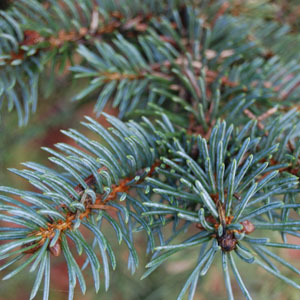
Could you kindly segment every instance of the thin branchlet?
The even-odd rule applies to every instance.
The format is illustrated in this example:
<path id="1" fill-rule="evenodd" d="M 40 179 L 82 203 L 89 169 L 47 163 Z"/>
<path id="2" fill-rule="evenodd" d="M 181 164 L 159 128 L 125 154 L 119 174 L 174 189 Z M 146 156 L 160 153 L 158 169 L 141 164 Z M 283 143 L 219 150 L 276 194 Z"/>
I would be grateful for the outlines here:
<path id="1" fill-rule="evenodd" d="M 114 207 L 107 205 L 108 202 L 116 200 L 118 193 L 129 193 L 131 186 L 127 184 L 132 181 L 134 177 L 123 178 L 118 184 L 113 184 L 111 187 L 111 192 L 103 199 L 102 195 L 96 195 L 96 200 L 93 204 L 89 196 L 85 198 L 83 203 L 85 207 L 84 211 L 80 213 L 70 211 L 65 205 L 61 205 L 60 208 L 63 212 L 66 220 L 59 220 L 56 222 L 50 222 L 47 224 L 47 228 L 41 228 L 37 231 L 30 234 L 32 236 L 41 237 L 41 238 L 34 248 L 24 251 L 24 253 L 28 254 L 32 254 L 39 250 L 43 245 L 46 240 L 52 240 L 55 236 L 56 231 L 60 231 L 60 234 L 68 230 L 73 230 L 74 223 L 77 219 L 82 220 L 90 217 L 94 210 L 106 210 L 117 211 Z M 59 237 L 57 242 L 52 246 L 48 247 L 51 254 L 58 257 L 61 253 L 61 237 Z M 94 188 L 95 180 L 94 176 L 91 175 L 84 179 L 85 183 L 90 187 L 88 188 Z M 157 160 L 151 167 L 147 175 L 149 178 L 155 172 L 155 168 L 161 163 Z M 79 195 L 83 195 L 84 189 L 79 183 L 74 189 Z M 97 170 L 100 172 L 108 169 L 105 166 Z M 32 244 L 26 244 L 21 247 L 26 248 Z M 142 182 L 142 179 L 135 183 L 138 184 Z M 71 199 L 75 198 L 69 195 Z"/>

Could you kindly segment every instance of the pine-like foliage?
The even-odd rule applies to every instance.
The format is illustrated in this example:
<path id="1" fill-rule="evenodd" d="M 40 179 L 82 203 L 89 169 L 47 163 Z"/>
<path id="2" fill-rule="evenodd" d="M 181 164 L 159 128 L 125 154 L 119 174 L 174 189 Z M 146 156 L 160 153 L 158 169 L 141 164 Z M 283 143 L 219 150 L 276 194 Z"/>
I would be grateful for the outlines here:
<path id="1" fill-rule="evenodd" d="M 228 299 L 234 298 L 231 282 L 234 278 L 246 299 L 252 299 L 238 268 L 240 262 L 256 265 L 299 290 L 300 284 L 284 275 L 283 266 L 300 275 L 299 269 L 276 253 L 275 248 L 300 249 L 300 245 L 289 243 L 289 236 L 300 237 L 299 199 L 300 153 L 300 73 L 299 62 L 300 36 L 296 19 L 280 13 L 282 1 L 255 1 L 129 0 L 123 1 L 113 0 L 53 0 L 49 1 L 22 0 L 3 2 L 0 8 L 0 102 L 3 114 L 6 108 L 17 111 L 20 126 L 28 123 L 30 114 L 36 111 L 39 92 L 49 94 L 54 90 L 57 73 L 71 76 L 84 87 L 72 99 L 79 102 L 88 96 L 95 101 L 95 113 L 104 115 L 111 126 L 107 128 L 88 116 L 82 124 L 92 132 L 93 139 L 73 129 L 62 132 L 77 143 L 78 147 L 63 143 L 56 144 L 55 149 L 45 148 L 54 167 L 26 161 L 24 170 L 9 170 L 32 183 L 33 191 L 0 186 L 0 241 L 1 272 L 8 270 L 2 279 L 7 280 L 27 268 L 36 275 L 30 298 L 34 298 L 39 290 L 43 289 L 43 299 L 48 299 L 50 287 L 51 256 L 63 256 L 68 269 L 69 283 L 69 299 L 73 299 L 75 286 L 78 281 L 83 295 L 88 287 L 82 271 L 89 266 L 97 293 L 100 288 L 100 273 L 103 269 L 105 290 L 109 287 L 111 269 L 115 270 L 117 261 L 109 236 L 104 235 L 103 226 L 110 226 L 118 241 L 126 244 L 129 252 L 128 267 L 133 274 L 139 262 L 134 239 L 136 232 L 143 231 L 147 237 L 147 253 L 151 255 L 144 278 L 160 267 L 172 255 L 189 253 L 193 247 L 196 264 L 184 283 L 177 299 L 194 298 L 198 282 L 219 258 L 222 266 Z M 119 110 L 119 118 L 104 114 L 103 110 L 109 101 Z M 87 260 L 82 266 L 75 259 L 82 254 Z M 47 90 L 39 91 L 40 81 L 47 81 Z M 286 8 L 292 11 L 292 4 Z"/>

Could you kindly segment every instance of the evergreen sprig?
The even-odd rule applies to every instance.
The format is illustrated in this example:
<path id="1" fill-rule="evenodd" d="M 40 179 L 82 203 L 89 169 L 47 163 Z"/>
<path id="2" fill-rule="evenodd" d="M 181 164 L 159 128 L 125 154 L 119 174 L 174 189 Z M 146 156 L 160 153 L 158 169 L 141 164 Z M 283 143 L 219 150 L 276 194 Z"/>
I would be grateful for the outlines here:
<path id="1" fill-rule="evenodd" d="M 172 256 L 196 249 L 196 264 L 177 297 L 182 300 L 188 291 L 188 299 L 193 299 L 200 280 L 220 256 L 228 299 L 234 299 L 230 276 L 230 268 L 246 300 L 252 299 L 239 271 L 240 262 L 256 265 L 299 290 L 299 284 L 280 271 L 283 266 L 299 275 L 300 271 L 273 250 L 279 248 L 300 250 L 300 245 L 288 243 L 288 236 L 300 237 L 299 200 L 300 184 L 299 47 L 284 52 L 287 42 L 300 37 L 287 25 L 283 25 L 270 13 L 278 8 L 267 1 L 246 3 L 231 1 L 148 0 L 106 1 L 48 1 L 13 1 L 0 12 L 0 104 L 5 101 L 9 110 L 16 108 L 20 125 L 26 124 L 37 107 L 39 82 L 48 71 L 52 77 L 47 88 L 54 84 L 57 71 L 79 79 L 89 79 L 72 100 L 82 100 L 88 95 L 95 100 L 96 116 L 104 115 L 111 127 L 106 128 L 88 116 L 82 124 L 91 132 L 88 136 L 73 129 L 61 131 L 78 145 L 59 143 L 54 148 L 44 148 L 50 155 L 51 167 L 27 161 L 23 170 L 9 169 L 33 185 L 33 192 L 0 185 L 0 221 L 4 224 L 0 229 L 0 271 L 5 270 L 4 280 L 9 279 L 28 267 L 37 274 L 29 299 L 35 298 L 43 282 L 43 299 L 49 299 L 51 256 L 64 256 L 69 278 L 69 300 L 73 299 L 77 281 L 83 294 L 88 288 L 82 271 L 89 266 L 97 293 L 100 288 L 100 272 L 103 268 L 105 290 L 110 286 L 110 269 L 115 270 L 117 259 L 109 236 L 105 235 L 103 227 L 109 225 L 116 234 L 118 242 L 125 242 L 129 250 L 128 267 L 133 274 L 139 263 L 134 237 L 135 232 L 145 232 L 148 240 L 146 252 L 153 255 L 142 278 L 147 277 Z M 119 119 L 102 112 L 109 102 L 119 110 Z M 75 258 L 84 254 L 85 262 L 81 267 Z"/>
<path id="2" fill-rule="evenodd" d="M 76 5 L 71 1 L 53 1 L 48 5 L 31 0 L 13 2 L 9 11 L 1 11 L 1 35 L 0 56 L 2 85 L 0 90 L 3 100 L 6 99 L 8 110 L 17 109 L 19 125 L 27 124 L 30 113 L 36 112 L 37 104 L 38 80 L 44 80 L 45 67 L 50 66 L 52 79 L 47 81 L 47 94 L 54 89 L 54 70 L 58 69 L 63 72 L 72 64 L 76 49 L 85 59 L 70 69 L 76 72 L 75 78 L 94 77 L 90 84 L 73 98 L 77 100 L 81 99 L 88 94 L 101 88 L 101 92 L 95 107 L 97 113 L 101 112 L 111 94 L 115 97 L 114 105 L 120 106 L 120 117 L 149 102 L 164 103 L 169 89 L 177 91 L 176 82 L 188 84 L 193 68 L 196 73 L 205 72 L 210 82 L 215 82 L 215 89 L 220 82 L 229 88 L 228 94 L 246 92 L 246 102 L 256 101 L 272 107 L 274 100 L 268 100 L 279 95 L 285 99 L 285 106 L 296 100 L 299 94 L 298 83 L 299 71 L 296 52 L 286 58 L 282 50 L 274 51 L 272 47 L 284 49 L 285 42 L 280 46 L 274 46 L 273 41 L 282 41 L 287 35 L 288 30 L 273 28 L 277 23 L 267 31 L 265 24 L 259 25 L 260 18 L 250 26 L 247 17 L 222 14 L 222 5 L 215 4 L 210 6 L 204 3 L 196 7 L 186 0 L 156 4 L 157 0 L 116 3 L 112 4 L 107 1 L 100 1 L 95 6 L 92 1 L 78 1 Z M 282 89 L 283 85 L 292 73 L 293 79 Z M 268 51 L 274 52 L 270 61 L 265 56 Z M 249 42 L 249 34 L 254 36 Z M 128 105 L 130 98 L 135 99 Z M 91 67 L 86 67 L 86 60 Z M 98 51 L 100 55 L 93 54 Z M 284 66 L 285 61 L 290 62 Z"/>
<path id="3" fill-rule="evenodd" d="M 101 145 L 98 141 L 90 140 L 75 130 L 63 132 L 79 143 L 83 151 L 66 144 L 55 145 L 60 152 L 51 149 L 45 148 L 52 155 L 49 159 L 63 171 L 59 172 L 35 163 L 29 162 L 24 164 L 28 169 L 20 170 L 10 169 L 15 173 L 29 181 L 40 192 L 31 192 L 5 187 L 0 187 L 2 193 L 20 196 L 26 204 L 22 203 L 7 195 L 1 195 L 1 221 L 27 227 L 22 230 L 18 228 L 1 228 L 1 240 L 14 240 L 0 247 L 0 256 L 2 260 L 10 258 L 0 269 L 3 270 L 22 259 L 26 254 L 31 256 L 3 278 L 5 280 L 11 278 L 31 263 L 30 273 L 38 269 L 37 275 L 31 295 L 31 300 L 35 296 L 44 277 L 44 298 L 47 299 L 49 291 L 49 268 L 50 260 L 49 253 L 58 256 L 63 252 L 68 266 L 70 289 L 69 298 L 72 299 L 77 277 L 83 294 L 86 290 L 86 285 L 80 269 L 70 249 L 69 243 L 71 239 L 75 243 L 78 255 L 85 253 L 87 257 L 86 265 L 90 265 L 94 277 L 95 291 L 99 290 L 100 284 L 99 271 L 101 267 L 94 248 L 98 244 L 102 260 L 105 279 L 105 289 L 109 287 L 109 270 L 108 255 L 112 269 L 116 268 L 116 259 L 108 240 L 101 231 L 101 223 L 105 219 L 116 232 L 119 243 L 124 240 L 129 249 L 129 267 L 133 273 L 138 264 L 138 258 L 132 242 L 132 231 L 136 222 L 146 229 L 149 236 L 149 250 L 154 247 L 152 232 L 140 215 L 146 210 L 135 198 L 126 195 L 128 191 L 138 188 L 140 183 L 154 172 L 156 153 L 151 145 L 155 143 L 155 136 L 149 133 L 135 122 L 125 124 L 112 117 L 107 116 L 108 121 L 115 125 L 111 133 L 89 117 L 87 122 L 83 123 L 86 127 L 95 132 L 100 138 L 105 139 L 107 146 Z M 89 245 L 79 229 L 83 227 L 87 228 L 94 237 L 94 243 Z M 115 201 L 118 197 L 120 201 L 125 201 L 127 205 L 121 205 Z M 112 212 L 117 214 L 118 221 L 111 216 Z"/>
<path id="4" fill-rule="evenodd" d="M 252 236 L 262 230 L 275 230 L 283 233 L 288 229 L 290 234 L 297 233 L 300 227 L 298 220 L 288 219 L 283 220 L 281 216 L 284 211 L 292 208 L 299 209 L 299 204 L 290 205 L 278 200 L 275 196 L 286 199 L 286 195 L 294 194 L 299 183 L 299 178 L 288 173 L 284 174 L 278 167 L 268 167 L 268 162 L 273 153 L 278 151 L 279 145 L 269 146 L 255 143 L 249 138 L 237 139 L 239 132 L 237 132 L 236 137 L 232 136 L 234 131 L 233 127 L 227 127 L 224 121 L 213 128 L 209 141 L 199 136 L 197 138 L 197 145 L 199 156 L 193 158 L 181 149 L 175 152 L 172 160 L 166 157 L 161 158 L 164 164 L 161 175 L 167 176 L 164 170 L 168 170 L 169 176 L 174 178 L 163 183 L 159 180 L 151 178 L 146 179 L 151 186 L 154 194 L 162 195 L 159 203 L 151 201 L 151 193 L 148 201 L 143 204 L 153 209 L 143 214 L 176 220 L 178 225 L 184 223 L 199 228 L 199 232 L 186 239 L 180 244 L 170 244 L 174 237 L 170 237 L 162 246 L 155 247 L 157 251 L 148 265 L 149 270 L 147 276 L 172 255 L 187 248 L 200 245 L 199 260 L 196 267 L 188 279 L 177 299 L 181 299 L 189 288 L 191 300 L 195 291 L 194 287 L 200 276 L 204 276 L 213 262 L 215 256 L 218 252 L 222 252 L 222 263 L 227 291 L 229 300 L 233 298 L 228 269 L 229 261 L 236 279 L 242 291 L 246 298 L 251 298 L 240 276 L 233 259 L 239 258 L 248 263 L 256 263 L 274 275 L 299 289 L 300 286 L 281 274 L 273 264 L 268 268 L 269 261 L 261 251 L 276 259 L 272 252 L 268 252 L 267 247 L 275 247 L 299 249 L 299 245 L 286 243 L 270 242 L 269 234 L 266 238 Z M 282 259 L 276 260 L 300 274 L 298 270 Z M 174 238 L 179 229 L 175 227 Z M 161 255 L 161 249 L 166 251 Z M 262 261 L 257 258 L 261 255 Z"/>

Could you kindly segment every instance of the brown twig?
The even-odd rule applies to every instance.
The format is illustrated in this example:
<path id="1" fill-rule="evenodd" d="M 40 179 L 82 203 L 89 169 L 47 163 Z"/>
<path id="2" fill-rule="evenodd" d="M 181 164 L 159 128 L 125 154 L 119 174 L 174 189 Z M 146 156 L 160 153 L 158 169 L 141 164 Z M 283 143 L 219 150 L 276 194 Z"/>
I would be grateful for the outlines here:
<path id="1" fill-rule="evenodd" d="M 115 208 L 107 205 L 108 202 L 114 200 L 119 192 L 127 193 L 131 187 L 127 184 L 134 178 L 124 178 L 117 184 L 112 184 L 110 193 L 104 200 L 102 195 L 97 195 L 95 203 L 92 203 L 90 197 L 87 197 L 83 203 L 85 207 L 85 211 L 78 214 L 78 211 L 74 212 L 68 211 L 65 214 L 65 220 L 59 220 L 55 222 L 50 222 L 47 224 L 47 228 L 40 228 L 39 231 L 35 232 L 30 235 L 35 236 L 41 236 L 41 239 L 34 248 L 24 251 L 24 253 L 35 253 L 44 243 L 48 239 L 51 241 L 54 237 L 57 230 L 61 233 L 67 230 L 72 230 L 73 226 L 73 222 L 77 219 L 81 220 L 89 217 L 93 209 L 108 210 L 116 210 Z M 54 255 L 57 256 L 60 254 L 60 242 L 61 238 L 59 238 L 57 243 L 53 247 L 49 247 L 49 251 Z M 92 188 L 96 181 L 94 176 L 91 175 L 84 179 L 85 183 Z M 159 160 L 152 165 L 150 170 L 147 176 L 152 176 L 156 167 L 160 164 Z M 79 183 L 74 189 L 79 195 L 83 195 L 84 189 Z M 99 174 L 103 170 L 107 170 L 106 166 L 98 169 Z M 63 205 L 59 207 L 67 211 L 67 206 Z M 27 247 L 31 245 L 27 244 L 22 247 Z M 75 198 L 70 195 L 71 200 Z"/>
<path id="2" fill-rule="evenodd" d="M 268 118 L 272 115 L 277 112 L 278 108 L 279 107 L 273 107 L 261 115 L 257 117 L 250 111 L 251 110 L 246 109 L 242 112 L 251 119 L 253 120 L 257 120 L 257 124 L 259 129 L 264 130 L 264 123 L 263 125 L 262 121 Z M 266 132 L 265 135 L 268 135 L 268 132 Z"/>
<path id="3" fill-rule="evenodd" d="M 212 27 L 214 27 L 217 20 L 223 15 L 224 15 L 224 14 L 230 6 L 230 3 L 226 1 L 221 5 L 221 6 L 214 17 L 214 18 L 211 24 L 212 24 Z"/>
<path id="4" fill-rule="evenodd" d="M 66 43 L 85 43 L 91 40 L 90 37 L 92 37 L 92 40 L 98 39 L 117 30 L 124 31 L 128 34 L 131 34 L 135 32 L 143 32 L 147 30 L 149 22 L 153 16 L 151 14 L 145 15 L 141 15 L 133 19 L 126 21 L 124 16 L 119 12 L 111 12 L 111 20 L 107 23 L 99 25 L 100 20 L 104 20 L 95 9 L 92 14 L 92 19 L 89 28 L 83 27 L 78 31 L 74 30 L 67 32 L 63 29 L 58 32 L 56 36 L 45 37 L 40 35 L 39 31 L 31 30 L 24 30 L 24 40 L 20 43 L 18 51 L 10 53 L 10 58 L 1 60 L 11 64 L 13 61 L 26 58 L 26 52 L 21 47 L 25 45 L 28 46 L 32 46 L 37 45 L 42 42 L 45 42 L 40 50 L 48 51 L 54 48 L 60 48 Z"/>

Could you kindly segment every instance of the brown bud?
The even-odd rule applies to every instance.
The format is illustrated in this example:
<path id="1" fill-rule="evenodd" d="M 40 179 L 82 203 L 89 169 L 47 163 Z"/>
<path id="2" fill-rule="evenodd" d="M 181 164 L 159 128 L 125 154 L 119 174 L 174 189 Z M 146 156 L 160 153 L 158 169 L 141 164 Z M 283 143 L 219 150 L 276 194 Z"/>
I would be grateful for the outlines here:
<path id="1" fill-rule="evenodd" d="M 240 223 L 243 225 L 243 232 L 245 232 L 247 234 L 251 234 L 255 229 L 255 228 L 254 224 L 249 221 L 250 220 L 246 220 Z"/>
<path id="2" fill-rule="evenodd" d="M 61 253 L 61 245 L 60 241 L 57 241 L 54 246 L 50 247 L 49 246 L 49 251 L 50 251 L 52 255 L 57 256 L 59 256 Z"/>
<path id="3" fill-rule="evenodd" d="M 36 31 L 32 30 L 25 30 L 24 33 L 24 40 L 22 41 L 22 45 L 29 46 L 34 45 L 42 41 L 43 41 L 43 37 Z"/>
<path id="4" fill-rule="evenodd" d="M 223 252 L 229 252 L 235 249 L 236 247 L 237 241 L 235 237 L 234 236 L 233 232 L 229 231 L 227 231 L 222 237 L 216 238 L 218 239 L 218 243 L 221 248 L 222 248 Z"/>

